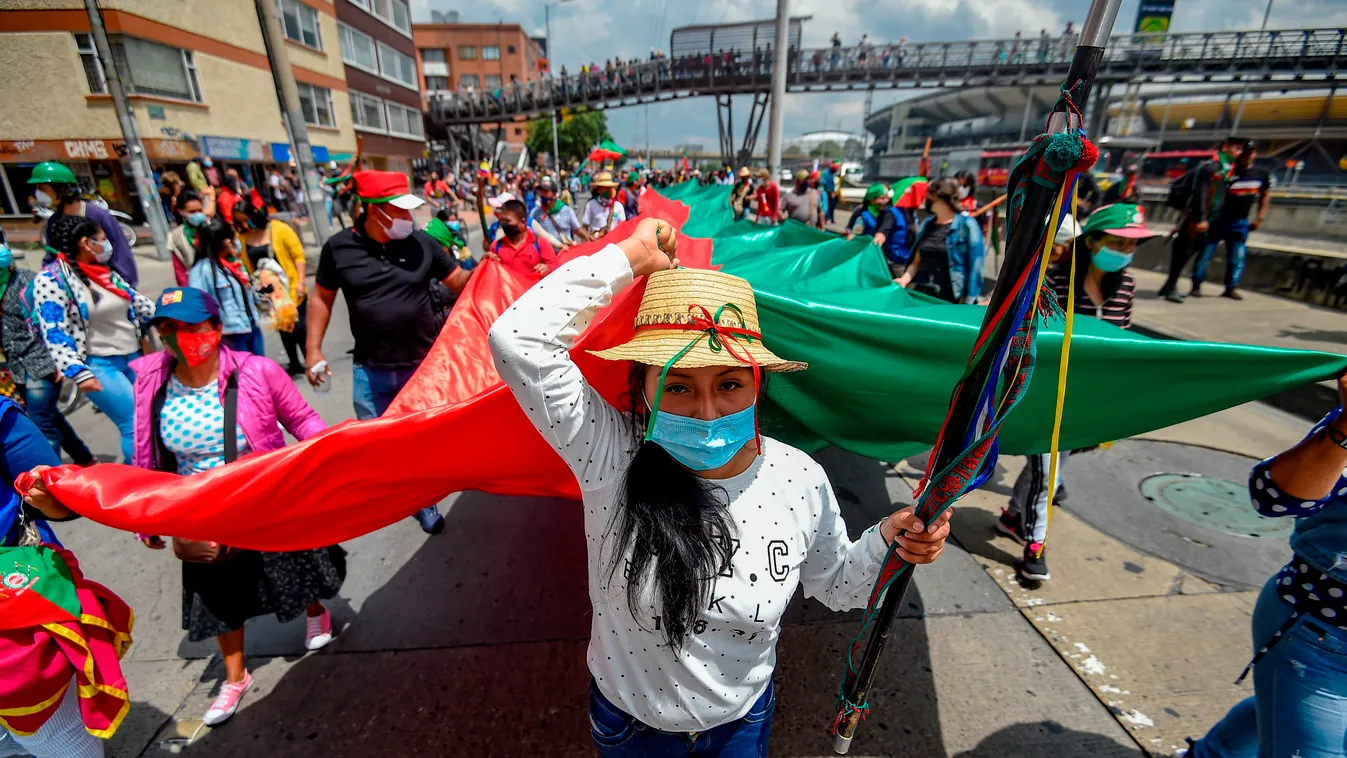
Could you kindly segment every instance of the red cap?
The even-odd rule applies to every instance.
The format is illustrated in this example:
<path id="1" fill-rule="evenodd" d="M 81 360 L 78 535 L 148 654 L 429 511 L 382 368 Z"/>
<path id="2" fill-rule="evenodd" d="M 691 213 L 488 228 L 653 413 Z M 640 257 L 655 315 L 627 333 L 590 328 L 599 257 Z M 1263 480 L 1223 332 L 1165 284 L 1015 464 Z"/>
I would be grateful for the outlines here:
<path id="1" fill-rule="evenodd" d="M 396 207 L 409 210 L 419 207 L 424 201 L 410 193 L 409 179 L 406 175 L 399 172 L 364 170 L 353 175 L 358 197 L 365 203 L 377 204 L 386 202 Z"/>

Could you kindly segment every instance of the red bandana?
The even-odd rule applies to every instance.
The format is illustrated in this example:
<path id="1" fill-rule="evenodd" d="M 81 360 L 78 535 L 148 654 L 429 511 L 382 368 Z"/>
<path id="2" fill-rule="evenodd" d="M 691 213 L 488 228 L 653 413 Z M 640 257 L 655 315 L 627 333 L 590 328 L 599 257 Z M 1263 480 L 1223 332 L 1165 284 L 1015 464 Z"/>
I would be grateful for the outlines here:
<path id="1" fill-rule="evenodd" d="M 57 257 L 68 266 L 76 265 L 87 278 L 109 292 L 128 301 L 133 300 L 130 292 L 122 289 L 113 282 L 111 269 L 103 264 L 78 262 L 72 263 L 65 254 L 61 253 Z"/>
<path id="2" fill-rule="evenodd" d="M 246 287 L 251 285 L 249 278 L 240 261 L 228 261 L 221 259 L 220 263 L 228 270 Z"/>

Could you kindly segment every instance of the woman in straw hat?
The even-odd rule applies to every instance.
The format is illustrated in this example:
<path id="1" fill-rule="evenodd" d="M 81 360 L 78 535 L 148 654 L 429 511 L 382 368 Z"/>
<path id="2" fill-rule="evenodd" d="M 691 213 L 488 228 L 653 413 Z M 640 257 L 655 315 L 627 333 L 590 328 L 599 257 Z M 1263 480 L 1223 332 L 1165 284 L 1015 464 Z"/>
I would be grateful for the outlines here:
<path id="1" fill-rule="evenodd" d="M 593 618 L 588 660 L 593 678 L 590 697 L 591 733 L 603 756 L 698 755 L 765 756 L 774 705 L 773 672 L 782 615 L 797 586 L 835 610 L 863 607 L 891 542 L 908 562 L 929 563 L 939 555 L 948 532 L 947 515 L 928 529 L 907 509 L 894 513 L 852 542 L 824 470 L 807 455 L 757 432 L 757 411 L 763 373 L 798 371 L 805 365 L 777 357 L 762 342 L 752 288 L 741 278 L 714 271 L 677 269 L 675 230 L 666 222 L 647 218 L 627 239 L 564 265 L 520 298 L 491 328 L 490 343 L 499 371 L 538 430 L 570 465 L 582 489 Z M 630 390 L 633 408 L 625 413 L 607 404 L 570 359 L 569 348 L 599 310 L 637 277 L 650 276 L 631 341 L 596 354 L 610 360 L 631 361 Z"/>

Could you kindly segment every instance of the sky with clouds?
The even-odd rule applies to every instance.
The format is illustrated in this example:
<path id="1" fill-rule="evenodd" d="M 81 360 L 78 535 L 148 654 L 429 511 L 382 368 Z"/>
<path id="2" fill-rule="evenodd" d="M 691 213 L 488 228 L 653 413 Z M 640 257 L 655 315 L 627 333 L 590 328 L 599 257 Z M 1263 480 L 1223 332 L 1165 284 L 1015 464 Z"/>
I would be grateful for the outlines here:
<path id="1" fill-rule="evenodd" d="M 864 32 L 876 44 L 906 36 L 913 42 L 1012 37 L 1017 30 L 1035 39 L 1042 28 L 1059 34 L 1069 20 L 1079 28 L 1088 8 L 1089 0 L 792 0 L 791 16 L 813 16 L 803 24 L 804 47 L 825 46 L 833 32 L 839 32 L 845 44 L 854 44 Z M 670 31 L 684 25 L 725 23 L 773 18 L 776 0 L 569 0 L 552 6 L 553 66 L 575 72 L 583 62 L 602 62 L 609 57 L 647 57 L 651 48 L 668 49 Z M 619 144 L 636 149 L 650 145 L 701 144 L 713 152 L 718 144 L 715 104 L 711 98 L 692 98 L 672 102 L 608 110 L 610 129 Z M 865 93 L 788 94 L 785 137 L 826 128 L 860 132 Z M 1176 32 L 1259 28 L 1267 0 L 1177 0 L 1171 28 Z M 517 22 L 534 36 L 544 36 L 544 1 L 534 0 L 411 0 L 415 17 L 421 18 L 428 8 L 458 11 L 464 23 Z M 1347 0 L 1274 0 L 1269 28 L 1299 28 L 1347 25 Z M 1126 31 L 1134 22 L 1138 0 L 1123 0 L 1115 31 Z M 895 93 L 878 91 L 871 106 L 877 109 L 897 99 Z M 740 112 L 736 105 L 735 124 L 740 131 L 747 118 L 747 103 Z"/>

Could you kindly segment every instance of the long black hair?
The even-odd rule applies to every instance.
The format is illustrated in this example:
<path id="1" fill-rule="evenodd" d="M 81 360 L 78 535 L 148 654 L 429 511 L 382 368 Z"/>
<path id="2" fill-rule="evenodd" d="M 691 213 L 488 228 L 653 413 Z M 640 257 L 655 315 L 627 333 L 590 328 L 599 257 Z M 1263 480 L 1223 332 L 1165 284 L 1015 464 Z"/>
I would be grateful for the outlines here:
<path id="1" fill-rule="evenodd" d="M 83 216 L 71 215 L 63 215 L 52 219 L 49 226 L 47 244 L 49 249 L 65 255 L 72 265 L 69 267 L 88 289 L 94 302 L 99 302 L 101 298 L 97 289 L 93 288 L 89 279 L 81 266 L 75 265 L 78 260 L 80 241 L 85 238 L 93 239 L 101 228 L 97 223 Z"/>
<path id="2" fill-rule="evenodd" d="M 244 302 L 245 314 L 252 323 L 252 313 L 247 307 L 247 298 L 253 297 L 252 292 L 242 284 L 234 274 L 224 267 L 222 260 L 227 242 L 234 241 L 237 245 L 237 236 L 234 228 L 218 217 L 208 219 L 197 231 L 196 253 L 194 261 L 194 267 L 204 261 L 208 262 L 212 270 L 213 295 L 222 308 L 225 301 L 221 294 L 219 283 L 221 275 L 228 283 L 229 289 L 237 289 Z"/>
<path id="3" fill-rule="evenodd" d="M 1084 301 L 1088 296 L 1084 286 L 1084 282 L 1091 264 L 1094 252 L 1086 242 L 1100 242 L 1106 234 L 1102 231 L 1092 231 L 1081 236 L 1075 242 L 1076 273 L 1075 278 L 1077 303 Z M 1107 298 L 1111 298 L 1117 291 L 1123 282 L 1123 271 L 1104 273 L 1100 283 L 1101 293 Z M 1069 270 L 1070 262 L 1069 257 L 1063 255 L 1063 259 L 1058 265 Z"/>
<path id="4" fill-rule="evenodd" d="M 609 579 L 621 568 L 626 579 L 628 610 L 640 625 L 647 616 L 639 612 L 648 584 L 656 601 L 666 642 L 676 652 L 683 648 L 708 604 L 716 577 L 730 567 L 736 531 L 728 511 L 729 493 L 676 462 L 665 449 L 653 442 L 641 441 L 621 486 L 623 501 L 613 516 L 613 533 L 616 539 Z M 644 403 L 646 366 L 634 363 L 629 374 L 631 409 L 628 415 L 635 440 L 643 440 L 650 412 Z"/>

